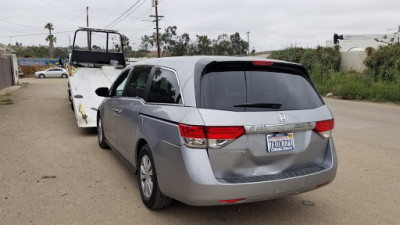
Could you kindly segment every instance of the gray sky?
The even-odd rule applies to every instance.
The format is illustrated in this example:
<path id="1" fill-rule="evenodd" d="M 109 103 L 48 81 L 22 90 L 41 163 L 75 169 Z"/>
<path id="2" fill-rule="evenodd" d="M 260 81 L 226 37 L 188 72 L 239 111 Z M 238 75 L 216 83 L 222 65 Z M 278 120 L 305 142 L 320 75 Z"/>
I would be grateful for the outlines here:
<path id="1" fill-rule="evenodd" d="M 396 32 L 400 23 L 400 0 L 382 0 L 378 1 L 364 0 L 305 0 L 301 1 L 291 0 L 269 1 L 263 0 L 203 0 L 199 1 L 159 0 L 159 14 L 165 16 L 159 24 L 162 29 L 174 25 L 178 27 L 178 34 L 189 33 L 193 42 L 196 34 L 208 35 L 210 39 L 216 39 L 221 33 L 232 34 L 238 31 L 242 38 L 247 40 L 246 32 L 250 31 L 250 46 L 259 51 L 284 48 L 293 45 L 308 47 L 313 47 L 317 45 L 325 45 L 325 41 L 332 39 L 333 33 L 348 34 L 391 33 Z M 79 26 L 86 26 L 86 6 L 89 6 L 89 19 L 90 27 L 116 29 L 127 36 L 133 43 L 134 50 L 138 48 L 141 36 L 151 34 L 154 30 L 154 23 L 145 20 L 151 20 L 149 14 L 154 14 L 154 10 L 151 6 L 151 0 L 141 0 L 116 23 L 109 25 L 139 0 L 28 0 L 0 0 L 0 43 L 12 43 L 19 42 L 25 45 L 48 45 L 45 41 L 47 31 L 43 26 L 48 22 L 53 22 L 57 39 L 55 46 L 68 46 L 69 36 L 73 39 L 73 31 Z"/>

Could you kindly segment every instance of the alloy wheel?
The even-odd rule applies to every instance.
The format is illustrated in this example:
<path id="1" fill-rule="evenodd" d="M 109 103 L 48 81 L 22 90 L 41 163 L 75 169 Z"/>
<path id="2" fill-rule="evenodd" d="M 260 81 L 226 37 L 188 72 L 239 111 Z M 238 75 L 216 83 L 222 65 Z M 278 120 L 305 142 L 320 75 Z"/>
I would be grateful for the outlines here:
<path id="1" fill-rule="evenodd" d="M 103 132 L 101 119 L 99 119 L 98 124 L 98 128 L 97 126 L 98 132 L 99 143 L 101 143 L 103 139 Z"/>
<path id="2" fill-rule="evenodd" d="M 153 192 L 153 173 L 152 164 L 150 159 L 148 155 L 144 155 L 141 160 L 140 169 L 140 180 L 141 190 L 143 191 L 143 195 L 149 200 Z"/>

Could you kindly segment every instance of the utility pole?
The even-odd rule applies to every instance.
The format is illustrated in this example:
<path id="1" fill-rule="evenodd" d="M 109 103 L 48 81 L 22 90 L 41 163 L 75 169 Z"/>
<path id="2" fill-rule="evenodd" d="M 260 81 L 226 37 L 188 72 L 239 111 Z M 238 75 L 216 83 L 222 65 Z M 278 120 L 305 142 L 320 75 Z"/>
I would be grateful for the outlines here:
<path id="1" fill-rule="evenodd" d="M 68 36 L 69 40 L 68 53 L 71 53 L 72 52 L 71 39 L 69 34 Z"/>
<path id="2" fill-rule="evenodd" d="M 91 35 L 89 31 L 87 31 L 87 37 L 88 51 L 91 51 L 91 46 L 90 35 Z M 87 15 L 86 17 L 87 27 L 89 27 L 89 8 L 87 5 L 86 10 L 86 15 Z"/>
<path id="3" fill-rule="evenodd" d="M 87 27 L 89 27 L 89 8 L 87 5 L 86 9 L 87 19 Z"/>
<path id="4" fill-rule="evenodd" d="M 250 32 L 248 32 L 250 31 L 246 32 L 248 41 L 248 55 L 250 55 L 250 40 L 249 36 Z"/>
<path id="5" fill-rule="evenodd" d="M 153 22 L 156 22 L 156 32 L 157 48 L 157 53 L 159 59 L 160 57 L 160 44 L 159 29 L 159 23 L 158 23 L 160 19 L 158 18 L 163 18 L 163 16 L 159 16 L 158 13 L 158 0 L 153 0 L 152 3 L 155 8 L 155 16 L 154 15 L 150 15 L 150 17 L 155 17 L 155 19 Z"/>

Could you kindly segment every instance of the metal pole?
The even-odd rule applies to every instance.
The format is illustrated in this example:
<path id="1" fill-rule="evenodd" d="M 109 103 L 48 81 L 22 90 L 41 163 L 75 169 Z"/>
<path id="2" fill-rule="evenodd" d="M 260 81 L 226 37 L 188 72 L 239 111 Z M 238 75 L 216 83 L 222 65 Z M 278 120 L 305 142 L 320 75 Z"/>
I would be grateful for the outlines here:
<path id="1" fill-rule="evenodd" d="M 72 49 L 71 43 L 71 39 L 69 34 L 68 36 L 69 40 L 68 53 L 71 53 L 72 51 L 72 50 L 71 47 Z"/>
<path id="2" fill-rule="evenodd" d="M 160 57 L 160 45 L 159 30 L 159 25 L 158 21 L 159 23 L 158 14 L 158 0 L 153 0 L 155 1 L 155 5 L 156 27 L 157 43 L 157 53 L 159 59 Z"/>
<path id="3" fill-rule="evenodd" d="M 157 53 L 159 59 L 161 55 L 160 44 L 159 23 L 158 23 L 160 19 L 161 18 L 164 16 L 159 16 L 158 13 L 158 0 L 153 0 L 152 3 L 155 8 L 155 15 L 150 15 L 150 17 L 154 17 L 156 19 L 152 22 L 156 22 L 156 33 L 157 49 Z"/>
<path id="4" fill-rule="evenodd" d="M 91 51 L 90 34 L 91 35 L 89 31 L 87 31 L 87 37 L 88 51 Z M 86 20 L 87 24 L 87 27 L 89 27 L 89 8 L 87 5 L 86 10 L 87 17 L 86 19 L 87 21 Z"/>
<path id="5" fill-rule="evenodd" d="M 248 32 L 250 31 L 246 32 L 248 41 L 248 55 L 250 55 L 250 40 L 249 36 L 250 32 Z"/>
<path id="6" fill-rule="evenodd" d="M 86 9 L 87 19 L 87 27 L 89 27 L 89 8 L 87 5 Z"/>

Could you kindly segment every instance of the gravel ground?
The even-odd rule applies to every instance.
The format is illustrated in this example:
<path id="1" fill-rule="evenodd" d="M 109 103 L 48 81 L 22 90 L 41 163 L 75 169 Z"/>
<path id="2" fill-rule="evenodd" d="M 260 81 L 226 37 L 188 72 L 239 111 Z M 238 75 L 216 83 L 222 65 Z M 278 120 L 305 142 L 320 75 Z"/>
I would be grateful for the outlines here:
<path id="1" fill-rule="evenodd" d="M 138 187 L 137 179 L 112 151 L 105 151 L 98 148 L 95 129 L 78 129 L 67 96 L 67 79 L 41 79 L 25 78 L 20 81 L 30 83 L 11 93 L 12 104 L 0 106 L 0 224 L 171 224 L 373 224 L 400 224 L 400 142 L 398 136 L 400 124 L 400 105 L 358 102 L 329 99 L 325 100 L 335 116 L 334 137 L 339 159 L 339 167 L 336 180 L 326 187 L 304 194 L 260 203 L 217 207 L 192 207 L 175 201 L 169 208 L 158 211 L 150 211 L 141 202 Z"/>

